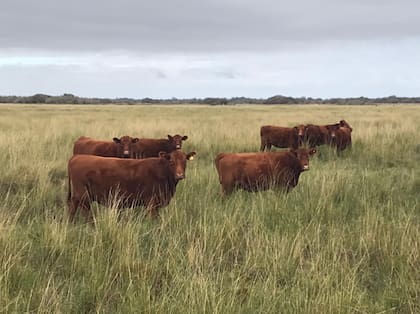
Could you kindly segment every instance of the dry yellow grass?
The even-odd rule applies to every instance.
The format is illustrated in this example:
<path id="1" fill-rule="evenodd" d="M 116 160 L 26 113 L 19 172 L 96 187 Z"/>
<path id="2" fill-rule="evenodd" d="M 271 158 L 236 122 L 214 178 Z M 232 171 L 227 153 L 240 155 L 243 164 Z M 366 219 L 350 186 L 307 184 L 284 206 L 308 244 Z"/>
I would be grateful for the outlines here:
<path id="1" fill-rule="evenodd" d="M 0 105 L 0 312 L 104 312 L 111 313 L 166 312 L 199 313 L 277 312 L 321 313 L 390 312 L 415 313 L 420 311 L 420 204 L 420 141 L 420 105 L 351 106 L 245 106 L 223 107 L 199 106 L 138 106 Z M 96 228 L 84 225 L 82 218 L 74 225 L 66 224 L 66 164 L 71 154 L 73 141 L 83 134 L 103 140 L 127 134 L 139 137 L 163 137 L 176 133 L 188 135 L 184 151 L 197 151 L 198 157 L 187 165 L 187 179 L 180 183 L 171 204 L 162 210 L 160 221 L 143 220 L 137 209 L 127 210 L 119 223 L 114 209 L 98 207 Z M 353 149 L 338 157 L 325 146 L 311 162 L 311 170 L 302 175 L 298 186 L 289 194 L 268 191 L 260 193 L 235 192 L 230 198 L 222 199 L 213 160 L 218 152 L 258 151 L 259 147 L 259 127 L 264 124 L 291 126 L 300 123 L 332 123 L 344 118 L 353 126 Z"/>

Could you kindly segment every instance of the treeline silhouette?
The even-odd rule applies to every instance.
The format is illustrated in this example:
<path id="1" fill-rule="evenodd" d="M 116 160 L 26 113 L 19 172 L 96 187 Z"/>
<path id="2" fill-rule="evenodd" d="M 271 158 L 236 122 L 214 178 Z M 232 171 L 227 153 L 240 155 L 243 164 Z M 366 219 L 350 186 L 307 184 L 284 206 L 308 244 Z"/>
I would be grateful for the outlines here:
<path id="1" fill-rule="evenodd" d="M 392 96 L 377 98 L 358 97 L 346 98 L 327 98 L 329 99 L 306 97 L 291 97 L 280 95 L 267 98 L 254 98 L 244 97 L 222 98 L 213 97 L 201 98 L 190 98 L 182 99 L 174 98 L 166 99 L 144 98 L 140 99 L 124 98 L 95 98 L 81 97 L 66 93 L 60 96 L 54 96 L 43 94 L 36 94 L 32 96 L 0 96 L 0 103 L 29 104 L 133 104 L 185 104 L 222 105 L 251 104 L 268 104 L 272 105 L 279 104 L 328 104 L 351 105 L 381 104 L 414 103 L 420 103 L 420 97 L 402 97 Z"/>

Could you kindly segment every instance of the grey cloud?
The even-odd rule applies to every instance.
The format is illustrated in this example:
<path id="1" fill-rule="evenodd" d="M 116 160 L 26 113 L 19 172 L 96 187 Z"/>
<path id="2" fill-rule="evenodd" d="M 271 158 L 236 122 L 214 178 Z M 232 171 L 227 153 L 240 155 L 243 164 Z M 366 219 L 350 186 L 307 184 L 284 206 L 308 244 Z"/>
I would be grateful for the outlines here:
<path id="1" fill-rule="evenodd" d="M 74 65 L 53 65 L 10 65 L 0 66 L 0 95 L 31 95 L 37 93 L 44 93 L 54 95 L 58 95 L 70 92 L 78 95 L 94 97 L 100 95 L 107 97 L 137 97 L 140 95 L 149 95 L 148 88 L 154 85 L 159 86 L 167 77 L 163 69 L 147 67 L 127 67 L 115 68 L 104 66 L 93 66 L 89 67 Z"/>
<path id="2" fill-rule="evenodd" d="M 192 78 L 200 80 L 228 79 L 233 79 L 238 78 L 236 71 L 230 67 L 225 68 L 218 66 L 213 66 L 209 65 L 209 67 L 204 67 L 184 68 L 179 72 L 179 76 L 184 77 Z"/>
<path id="3" fill-rule="evenodd" d="M 330 45 L 316 49 L 305 49 L 292 53 L 285 51 L 268 53 L 221 53 L 214 55 L 197 54 L 190 57 L 174 54 L 170 56 L 157 54 L 124 56 L 118 55 L 97 54 L 80 56 L 76 58 L 69 57 L 67 66 L 63 62 L 66 58 L 50 61 L 58 64 L 40 64 L 39 60 L 30 58 L 19 63 L 19 58 L 12 64 L 0 66 L 0 95 L 29 95 L 41 92 L 55 95 L 67 92 L 82 96 L 152 98 L 227 97 L 239 96 L 260 97 L 267 97 L 277 94 L 281 94 L 293 96 L 334 97 L 364 96 L 375 97 L 390 95 L 417 96 L 420 89 L 420 59 L 417 52 L 420 48 L 420 41 L 379 41 L 361 46 L 358 42 Z"/>
<path id="4" fill-rule="evenodd" d="M 361 0 L 355 1 L 333 0 L 313 1 L 309 0 L 289 2 L 271 0 L 261 1 L 216 0 L 210 1 L 175 0 L 169 1 L 158 0 L 152 1 L 124 0 L 120 1 L 84 0 L 63 1 L 51 0 L 36 1 L 30 0 L 2 0 L 0 14 L 0 44 L 2 48 L 44 49 L 53 50 L 90 51 L 101 50 L 106 51 L 116 49 L 142 51 L 166 52 L 177 51 L 249 51 L 271 49 L 284 49 L 296 44 L 308 45 L 318 41 L 399 38 L 420 36 L 419 1 L 410 0 L 394 1 Z"/>
<path id="5" fill-rule="evenodd" d="M 331 97 L 340 96 L 382 96 L 392 94 L 417 96 L 420 89 L 419 59 L 420 39 L 420 0 L 389 1 L 385 0 L 299 0 L 293 1 L 263 0 L 259 1 L 251 0 L 82 0 L 2 0 L 0 6 L 0 94 L 30 95 L 35 93 L 60 94 L 68 92 L 83 96 L 120 97 L 154 97 L 159 98 L 178 97 L 237 96 L 268 97 L 278 93 L 294 96 Z"/>

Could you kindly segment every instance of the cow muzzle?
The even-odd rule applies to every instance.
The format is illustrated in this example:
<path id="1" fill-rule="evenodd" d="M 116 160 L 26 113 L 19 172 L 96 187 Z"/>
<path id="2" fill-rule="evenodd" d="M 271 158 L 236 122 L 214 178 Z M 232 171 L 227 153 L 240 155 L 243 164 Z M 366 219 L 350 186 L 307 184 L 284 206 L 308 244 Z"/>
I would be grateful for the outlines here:
<path id="1" fill-rule="evenodd" d="M 176 180 L 181 180 L 185 178 L 185 174 L 181 173 L 177 173 L 175 176 Z"/>
<path id="2" fill-rule="evenodd" d="M 178 143 L 176 146 L 176 149 L 180 149 L 181 147 L 180 143 L 179 145 Z"/>
<path id="3" fill-rule="evenodd" d="M 309 170 L 309 165 L 303 165 L 303 171 L 305 171 Z"/>

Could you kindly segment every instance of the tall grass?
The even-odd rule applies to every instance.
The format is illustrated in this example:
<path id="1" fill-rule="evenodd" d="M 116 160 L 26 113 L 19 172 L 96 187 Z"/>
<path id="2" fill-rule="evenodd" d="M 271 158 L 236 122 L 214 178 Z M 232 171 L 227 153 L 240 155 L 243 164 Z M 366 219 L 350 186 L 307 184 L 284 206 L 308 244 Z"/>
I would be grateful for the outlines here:
<path id="1" fill-rule="evenodd" d="M 418 106 L 258 106 L 217 107 L 195 106 L 39 106 L 1 105 L 0 114 L 0 312 L 109 313 L 167 312 L 184 313 L 376 313 L 383 312 L 420 313 L 420 141 L 420 111 Z M 66 221 L 67 162 L 70 157 L 74 140 L 83 135 L 110 140 L 113 136 L 162 137 L 176 133 L 189 136 L 183 151 L 197 151 L 198 157 L 188 164 L 185 180 L 180 183 L 170 205 L 160 211 L 161 220 L 143 219 L 142 208 L 125 210 L 120 220 L 115 209 L 95 206 L 96 227 L 85 224 L 82 218 L 70 226 Z M 353 148 L 339 156 L 327 147 L 321 147 L 310 163 L 311 170 L 302 174 L 298 186 L 288 194 L 271 191 L 252 193 L 238 191 L 228 198 L 223 198 L 213 163 L 214 156 L 220 152 L 258 151 L 259 145 L 259 127 L 264 124 L 290 126 L 300 123 L 330 123 L 345 118 L 353 127 Z"/>

